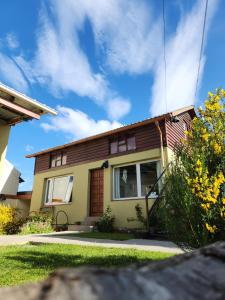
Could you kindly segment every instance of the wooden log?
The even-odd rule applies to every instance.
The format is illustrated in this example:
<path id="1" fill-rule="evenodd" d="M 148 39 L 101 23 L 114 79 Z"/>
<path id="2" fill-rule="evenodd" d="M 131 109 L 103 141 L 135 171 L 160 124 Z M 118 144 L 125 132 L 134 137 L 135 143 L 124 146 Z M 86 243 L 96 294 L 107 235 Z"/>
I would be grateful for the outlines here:
<path id="1" fill-rule="evenodd" d="M 18 300 L 23 299 L 32 300 L 36 299 L 55 300 L 70 300 L 74 299 L 89 300 L 133 300 L 139 299 L 144 300 L 148 299 L 161 300 L 213 300 L 225 299 L 225 242 L 219 242 L 209 246 L 193 252 L 180 255 L 158 262 L 147 263 L 141 266 L 133 266 L 119 269 L 93 268 L 80 268 L 64 269 L 57 271 L 42 283 L 34 284 L 28 284 L 23 286 L 0 289 L 0 300 Z"/>

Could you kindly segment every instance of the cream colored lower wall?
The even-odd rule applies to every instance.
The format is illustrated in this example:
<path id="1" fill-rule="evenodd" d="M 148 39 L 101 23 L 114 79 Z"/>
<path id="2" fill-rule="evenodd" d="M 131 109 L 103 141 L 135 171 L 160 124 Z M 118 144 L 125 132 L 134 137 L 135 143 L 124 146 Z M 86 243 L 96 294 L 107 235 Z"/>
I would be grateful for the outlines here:
<path id="1" fill-rule="evenodd" d="M 0 204 L 3 204 L 17 209 L 21 216 L 26 217 L 29 215 L 30 205 L 30 200 L 26 200 L 12 199 L 7 199 L 3 201 L 0 201 Z"/>
<path id="2" fill-rule="evenodd" d="M 90 170 L 93 169 L 100 168 L 104 160 L 99 161 L 63 168 L 54 169 L 47 172 L 41 173 L 35 175 L 30 211 L 38 211 L 42 207 L 44 202 L 45 186 L 46 179 L 57 176 L 68 175 L 70 174 L 74 176 L 74 185 L 72 195 L 72 203 L 64 205 L 56 206 L 47 209 L 54 210 L 54 215 L 60 210 L 65 211 L 68 215 L 70 224 L 80 221 L 81 223 L 89 214 L 89 178 Z M 115 223 L 116 227 L 136 228 L 141 226 L 141 224 L 136 222 L 128 222 L 126 218 L 135 218 L 135 206 L 138 202 L 143 208 L 143 212 L 145 212 L 145 199 L 133 200 L 112 200 L 112 181 L 113 167 L 122 164 L 152 160 L 160 160 L 160 149 L 154 149 L 141 152 L 120 156 L 108 159 L 109 163 L 109 168 L 104 170 L 104 211 L 109 206 L 111 207 L 112 211 L 116 218 Z M 58 220 L 59 224 L 65 222 L 65 217 L 60 213 Z M 149 199 L 149 207 L 153 204 L 153 200 Z M 165 149 L 165 155 L 167 161 L 167 149 Z"/>
<path id="3" fill-rule="evenodd" d="M 8 142 L 10 131 L 10 126 L 6 125 L 0 125 L 0 181 L 3 174 L 4 167 L 6 154 Z"/>

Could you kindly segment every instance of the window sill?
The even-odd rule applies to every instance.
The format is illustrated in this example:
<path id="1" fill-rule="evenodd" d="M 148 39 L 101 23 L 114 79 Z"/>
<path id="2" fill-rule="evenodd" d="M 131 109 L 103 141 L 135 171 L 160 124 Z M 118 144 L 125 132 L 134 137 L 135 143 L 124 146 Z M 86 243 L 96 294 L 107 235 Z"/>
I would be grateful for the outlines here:
<path id="1" fill-rule="evenodd" d="M 137 147 L 136 149 L 124 151 L 122 152 L 112 153 L 114 154 L 110 153 L 108 155 L 109 158 L 114 157 L 120 156 L 126 154 L 131 154 L 136 152 L 137 151 Z"/>
<path id="2" fill-rule="evenodd" d="M 71 202 L 69 203 L 56 203 L 44 204 L 43 208 L 44 206 L 44 208 L 58 206 L 70 205 L 73 203 Z"/>
<path id="3" fill-rule="evenodd" d="M 110 201 L 116 201 L 114 202 L 119 201 L 124 201 L 137 200 L 135 201 L 140 200 L 145 200 L 145 197 L 133 197 L 129 198 L 115 198 Z M 147 199 L 149 200 L 155 200 L 158 196 L 157 194 L 156 196 L 152 196 Z"/>

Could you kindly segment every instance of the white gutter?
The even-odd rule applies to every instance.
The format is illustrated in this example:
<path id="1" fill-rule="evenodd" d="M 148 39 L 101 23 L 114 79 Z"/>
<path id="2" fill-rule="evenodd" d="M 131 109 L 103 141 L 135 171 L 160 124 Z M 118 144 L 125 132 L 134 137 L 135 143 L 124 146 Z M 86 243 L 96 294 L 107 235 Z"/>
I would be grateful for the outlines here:
<path id="1" fill-rule="evenodd" d="M 36 107 L 42 110 L 46 113 L 49 113 L 53 115 L 57 115 L 57 111 L 43 104 L 38 101 L 31 98 L 7 86 L 0 82 L 0 90 L 13 96 L 35 106 Z"/>

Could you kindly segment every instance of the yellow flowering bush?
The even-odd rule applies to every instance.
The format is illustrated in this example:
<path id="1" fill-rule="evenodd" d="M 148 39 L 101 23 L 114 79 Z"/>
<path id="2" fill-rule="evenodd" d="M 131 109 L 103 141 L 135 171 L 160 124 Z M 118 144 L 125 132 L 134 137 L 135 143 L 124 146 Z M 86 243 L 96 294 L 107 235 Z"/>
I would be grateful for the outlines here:
<path id="1" fill-rule="evenodd" d="M 9 206 L 2 204 L 0 204 L 0 234 L 16 234 L 20 232 L 22 224 L 23 225 L 25 221 L 26 223 L 26 218 L 23 218 L 18 210 Z"/>
<path id="2" fill-rule="evenodd" d="M 225 100 L 225 91 L 222 89 L 217 89 L 215 93 L 209 92 L 203 108 L 199 107 L 198 112 L 198 116 L 193 119 L 190 131 L 186 132 L 187 138 L 177 147 L 175 155 L 175 160 L 167 177 L 167 185 L 166 189 L 167 199 L 167 208 L 164 213 L 164 215 L 168 230 L 177 242 L 180 242 L 187 246 L 194 247 L 199 247 L 214 241 L 225 239 Z"/>
<path id="3" fill-rule="evenodd" d="M 5 228 L 6 228 L 8 224 L 12 222 L 15 214 L 15 210 L 12 208 L 8 206 L 1 204 L 0 205 L 0 234 L 5 234 Z"/>

